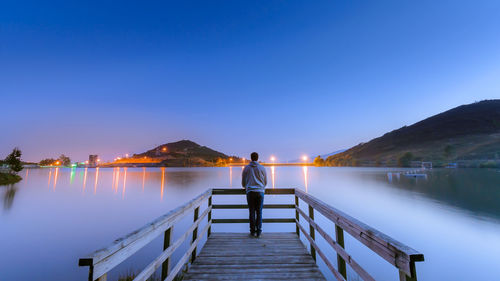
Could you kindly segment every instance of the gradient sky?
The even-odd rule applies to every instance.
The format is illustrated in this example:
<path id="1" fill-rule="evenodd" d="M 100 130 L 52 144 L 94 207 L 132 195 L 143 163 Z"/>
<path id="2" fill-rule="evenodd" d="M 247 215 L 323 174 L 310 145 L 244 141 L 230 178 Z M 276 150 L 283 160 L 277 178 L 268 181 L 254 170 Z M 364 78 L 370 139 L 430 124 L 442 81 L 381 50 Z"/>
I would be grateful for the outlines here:
<path id="1" fill-rule="evenodd" d="M 225 153 L 244 156 L 255 150 L 265 157 L 274 154 L 281 160 L 298 158 L 301 154 L 322 154 L 349 147 L 459 105 L 500 96 L 500 1 L 339 1 L 93 1 L 41 1 L 3 0 L 0 4 L 0 157 L 4 157 L 16 145 L 23 150 L 25 160 L 37 161 L 63 153 L 75 160 L 83 160 L 92 152 L 107 160 L 124 153 L 138 153 L 157 145 L 182 139 L 190 139 Z"/>

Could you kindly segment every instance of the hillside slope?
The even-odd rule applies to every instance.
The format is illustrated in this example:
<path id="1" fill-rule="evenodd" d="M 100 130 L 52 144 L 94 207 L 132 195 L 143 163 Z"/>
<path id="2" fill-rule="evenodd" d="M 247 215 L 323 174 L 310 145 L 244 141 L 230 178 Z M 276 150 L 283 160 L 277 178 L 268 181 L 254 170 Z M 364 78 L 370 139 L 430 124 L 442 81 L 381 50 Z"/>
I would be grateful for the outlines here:
<path id="1" fill-rule="evenodd" d="M 328 157 L 327 164 L 333 166 L 356 165 L 396 165 L 402 156 L 409 151 L 410 160 L 432 161 L 438 164 L 458 160 L 486 160 L 497 159 L 500 155 L 500 100 L 486 100 L 480 102 L 460 106 L 436 115 L 409 126 L 405 126 L 370 141 L 353 147 L 344 152 Z"/>
<path id="2" fill-rule="evenodd" d="M 189 140 L 181 140 L 181 141 L 163 144 L 145 152 L 133 155 L 132 159 L 143 158 L 145 157 L 154 160 L 159 161 L 161 166 L 210 166 L 217 165 L 218 161 L 220 166 L 221 159 L 223 162 L 231 157 L 223 153 L 216 151 L 205 146 L 202 146 Z"/>

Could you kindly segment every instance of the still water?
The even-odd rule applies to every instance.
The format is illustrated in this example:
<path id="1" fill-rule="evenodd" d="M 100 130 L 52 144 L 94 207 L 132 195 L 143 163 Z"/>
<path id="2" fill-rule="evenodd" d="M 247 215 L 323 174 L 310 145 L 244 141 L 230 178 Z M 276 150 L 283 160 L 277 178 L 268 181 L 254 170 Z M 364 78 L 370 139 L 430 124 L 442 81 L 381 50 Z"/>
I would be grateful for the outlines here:
<path id="1" fill-rule="evenodd" d="M 166 168 L 34 169 L 22 170 L 24 180 L 12 186 L 0 186 L 0 280 L 86 280 L 88 268 L 78 268 L 77 262 L 79 258 L 142 226 L 155 218 L 184 203 L 209 187 L 239 187 L 242 167 L 220 168 Z M 498 280 L 500 273 L 500 174 L 497 170 L 474 169 L 437 169 L 427 172 L 427 178 L 413 178 L 389 176 L 389 172 L 403 171 L 399 169 L 373 168 L 288 167 L 268 167 L 269 187 L 298 187 L 367 224 L 424 253 L 426 261 L 417 264 L 418 280 Z M 398 280 L 397 270 L 346 234 L 346 248 L 361 265 L 378 280 Z M 150 262 L 161 250 L 161 241 L 154 242 L 108 275 L 112 281 L 127 271 L 137 271 Z M 295 231 L 294 225 L 265 225 L 264 231 Z M 283 202 L 281 198 L 266 196 L 266 203 Z M 246 231 L 246 225 L 232 225 L 231 230 Z M 213 231 L 228 231 L 227 226 L 214 225 Z M 246 212 L 231 212 L 232 217 L 246 217 Z M 265 210 L 264 216 L 276 215 L 276 210 Z M 349 280 L 358 280 L 354 273 L 348 272 Z M 187 227 L 187 220 L 174 235 L 181 235 L 183 226 Z M 323 263 L 320 268 L 333 280 Z M 333 251 L 327 253 L 336 265 Z M 221 218 L 228 214 L 213 214 Z M 282 213 L 291 218 L 294 213 Z M 234 199 L 244 203 L 243 197 Z M 323 241 L 319 241 L 323 248 L 327 248 Z M 333 230 L 333 225 L 325 227 Z"/>

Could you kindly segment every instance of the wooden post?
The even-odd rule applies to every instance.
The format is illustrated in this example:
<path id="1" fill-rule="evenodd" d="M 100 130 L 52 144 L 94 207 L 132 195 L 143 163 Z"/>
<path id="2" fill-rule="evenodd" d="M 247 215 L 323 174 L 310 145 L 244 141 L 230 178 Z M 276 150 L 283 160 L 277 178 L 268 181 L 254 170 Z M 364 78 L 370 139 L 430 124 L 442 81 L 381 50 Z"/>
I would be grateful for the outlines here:
<path id="1" fill-rule="evenodd" d="M 197 239 L 198 231 L 198 227 L 196 227 L 193 231 L 192 237 L 192 241 L 191 244 Z M 200 209 L 199 205 L 194 211 L 194 215 L 193 222 L 196 222 L 197 218 L 198 220 L 199 212 L 199 207 Z M 197 249 L 196 247 L 195 247 L 192 253 L 191 258 L 191 263 L 193 263 L 196 257 Z"/>
<path id="2" fill-rule="evenodd" d="M 299 213 L 297 209 L 299 206 L 299 201 L 298 196 L 295 195 L 295 209 L 296 225 L 296 233 L 300 238 L 300 230 L 298 224 L 299 224 L 299 220 L 300 218 Z"/>
<path id="3" fill-rule="evenodd" d="M 412 278 L 402 271 L 401 270 L 399 271 L 400 281 L 417 281 L 416 271 L 415 264 L 412 260 L 412 262 L 410 262 L 410 270 L 412 274 Z"/>
<path id="4" fill-rule="evenodd" d="M 314 227 L 310 224 L 309 223 L 310 236 L 314 241 L 315 239 L 315 231 Z M 316 262 L 316 251 L 311 242 L 310 244 L 310 249 L 311 255 Z M 314 220 L 314 209 L 310 204 L 309 206 L 309 218 L 312 220 Z"/>
<path id="5" fill-rule="evenodd" d="M 173 232 L 172 234 L 173 227 L 169 227 L 164 233 L 164 241 L 163 250 L 165 250 L 171 245 L 173 237 Z M 163 262 L 162 267 L 162 272 L 161 277 L 162 275 L 162 280 L 165 280 L 167 277 L 169 273 L 170 269 L 170 258 L 168 258 Z"/>
<path id="6" fill-rule="evenodd" d="M 207 223 L 210 223 L 212 219 L 212 211 L 210 210 L 207 217 Z M 210 208 L 212 205 L 212 197 L 211 195 L 208 199 L 208 207 Z M 207 239 L 211 234 L 211 225 L 208 229 L 207 234 Z"/>
<path id="7" fill-rule="evenodd" d="M 337 244 L 343 248 L 345 248 L 344 239 L 344 234 L 343 229 L 339 226 L 335 224 L 335 228 L 336 240 Z M 340 274 L 347 280 L 346 271 L 346 263 L 344 259 L 338 254 L 337 255 L 337 267 Z"/>

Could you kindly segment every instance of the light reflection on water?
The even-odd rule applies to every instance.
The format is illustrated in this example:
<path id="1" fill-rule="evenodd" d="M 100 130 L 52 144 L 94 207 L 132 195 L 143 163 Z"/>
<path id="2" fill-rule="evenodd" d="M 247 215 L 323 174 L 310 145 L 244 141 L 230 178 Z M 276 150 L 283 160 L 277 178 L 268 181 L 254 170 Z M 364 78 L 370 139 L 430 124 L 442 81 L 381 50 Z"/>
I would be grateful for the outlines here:
<path id="1" fill-rule="evenodd" d="M 54 168 L 26 170 L 23 181 L 13 186 L 0 186 L 3 206 L 0 216 L 0 280 L 85 280 L 86 268 L 77 268 L 77 259 L 140 227 L 172 209 L 183 204 L 209 187 L 239 186 L 242 169 L 230 168 L 96 168 L 80 169 Z M 500 250 L 500 173 L 493 170 L 432 170 L 426 179 L 414 179 L 387 174 L 399 170 L 379 168 L 273 167 L 266 168 L 271 179 L 270 188 L 300 187 L 320 199 L 424 253 L 427 261 L 416 264 L 420 280 L 486 280 L 500 274 L 497 256 Z M 397 280 L 397 271 L 380 258 L 370 254 L 352 238 L 346 237 L 346 248 L 367 270 L 380 280 Z M 149 262 L 156 252 L 149 250 L 121 268 L 126 271 L 132 267 Z M 294 225 L 264 225 L 264 231 L 295 231 Z M 245 210 L 226 213 L 215 209 L 214 216 L 246 217 Z M 246 231 L 246 225 L 221 226 L 215 225 L 213 231 L 230 230 Z M 292 213 L 282 213 L 278 210 L 266 210 L 265 217 L 294 217 Z M 278 196 L 265 196 L 267 204 L 275 201 L 293 203 L 293 198 L 282 198 Z M 228 202 L 245 202 L 244 197 L 213 198 Z M 480 255 L 481 259 L 463 259 Z M 326 223 L 319 215 L 316 220 Z"/>

